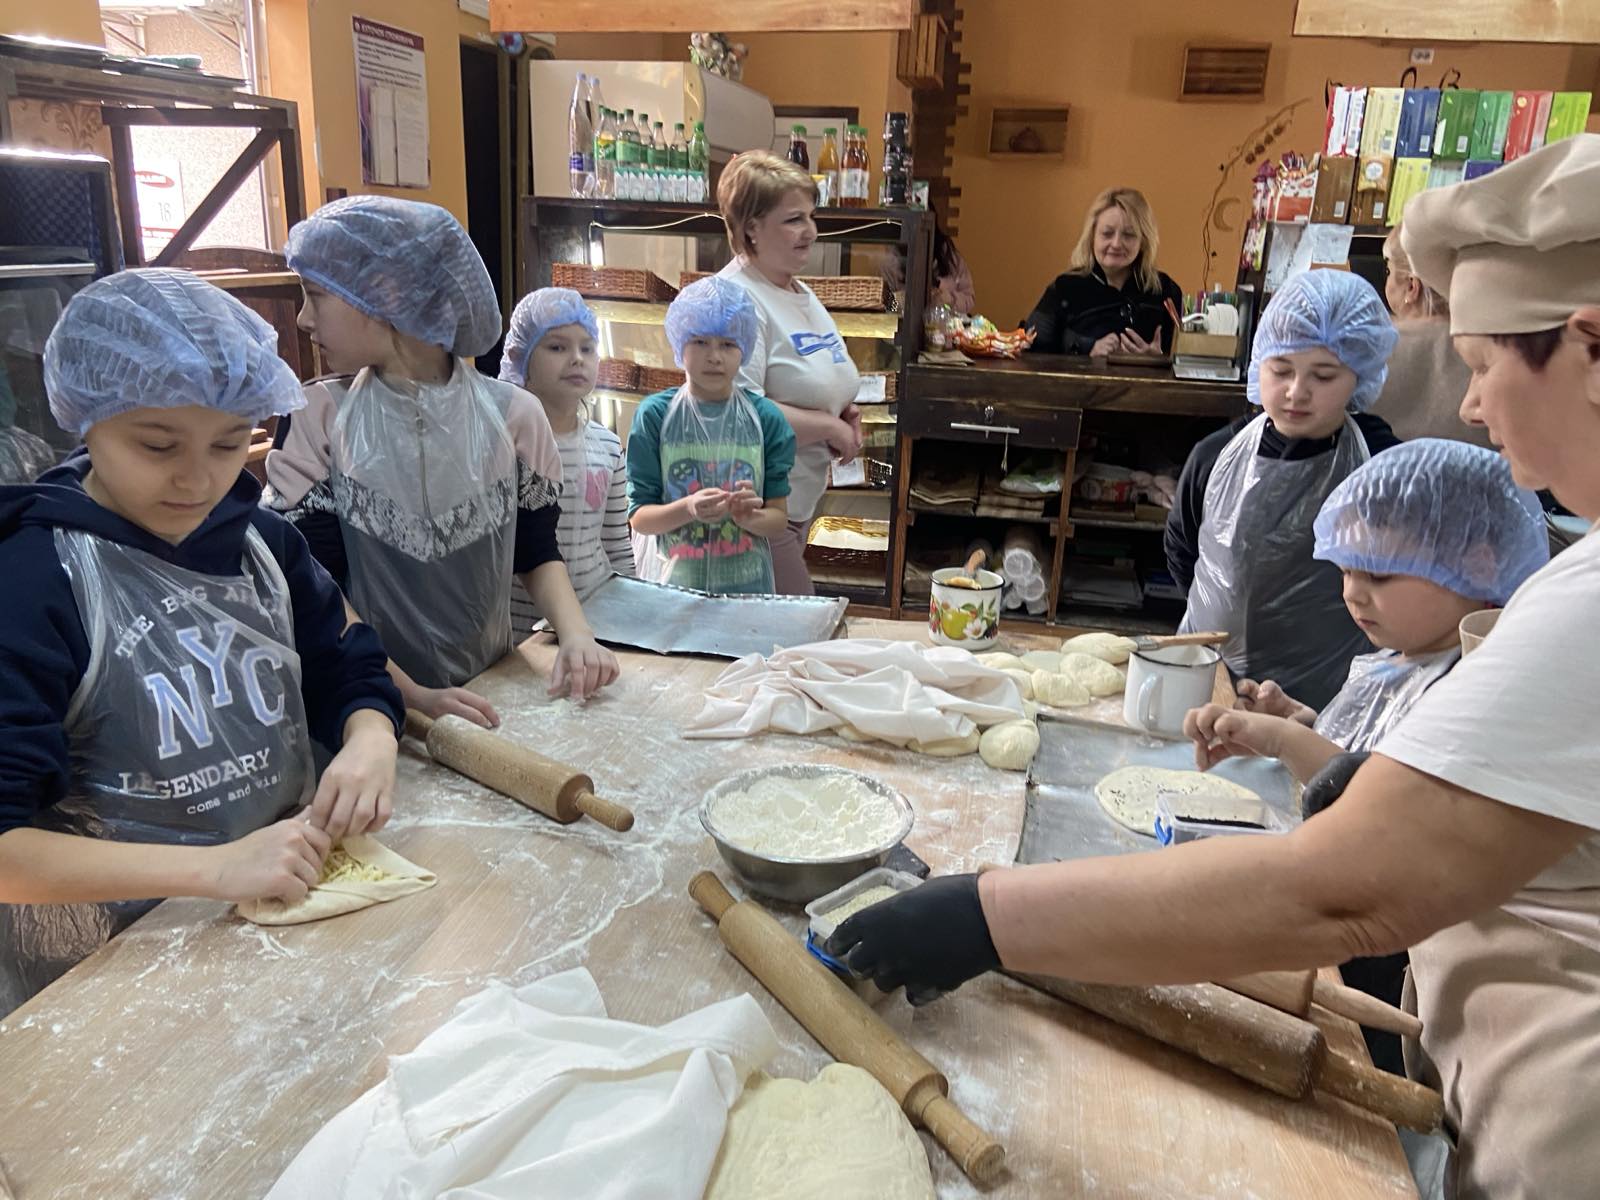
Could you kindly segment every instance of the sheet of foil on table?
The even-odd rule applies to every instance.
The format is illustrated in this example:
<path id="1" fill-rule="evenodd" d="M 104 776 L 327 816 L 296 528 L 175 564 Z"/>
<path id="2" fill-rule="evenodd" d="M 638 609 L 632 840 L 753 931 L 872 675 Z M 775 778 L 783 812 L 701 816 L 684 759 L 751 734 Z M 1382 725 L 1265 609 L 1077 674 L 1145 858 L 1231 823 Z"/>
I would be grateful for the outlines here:
<path id="1" fill-rule="evenodd" d="M 775 649 L 832 639 L 845 613 L 848 602 L 842 598 L 765 595 L 714 596 L 613 574 L 582 599 L 583 612 L 599 641 L 667 654 L 697 654 L 736 659 L 751 653 L 770 654 Z"/>
<path id="2" fill-rule="evenodd" d="M 1095 784 L 1109 772 L 1125 766 L 1140 765 L 1195 771 L 1193 743 L 1098 722 L 1045 715 L 1039 721 L 1041 744 L 1028 773 L 1026 809 L 1016 862 L 1027 864 L 1163 849 L 1153 836 L 1136 835 L 1107 816 L 1095 796 Z M 1277 760 L 1259 758 L 1229 758 L 1210 772 L 1251 789 L 1291 825 L 1299 825 L 1299 784 Z"/>

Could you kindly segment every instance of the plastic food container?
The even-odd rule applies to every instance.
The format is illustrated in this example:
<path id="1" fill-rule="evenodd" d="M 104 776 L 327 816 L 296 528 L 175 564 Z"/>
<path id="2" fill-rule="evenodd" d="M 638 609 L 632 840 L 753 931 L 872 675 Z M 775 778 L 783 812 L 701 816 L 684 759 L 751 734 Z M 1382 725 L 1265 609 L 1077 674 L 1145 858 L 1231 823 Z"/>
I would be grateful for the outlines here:
<path id="1" fill-rule="evenodd" d="M 823 950 L 822 946 L 840 923 L 829 915 L 846 906 L 852 899 L 874 888 L 887 886 L 898 892 L 908 891 L 920 884 L 922 880 L 908 873 L 878 866 L 856 879 L 806 905 L 805 910 L 810 922 L 806 942 L 808 951 L 831 970 L 869 1004 L 879 1003 L 888 996 L 870 980 L 856 980 L 844 965 Z"/>
<path id="2" fill-rule="evenodd" d="M 1263 834 L 1284 834 L 1290 831 L 1290 825 L 1264 801 L 1241 802 L 1239 820 L 1194 819 L 1182 816 L 1182 806 L 1186 796 L 1179 792 L 1162 791 L 1157 793 L 1155 835 L 1161 845 L 1176 845 L 1209 837 Z"/>

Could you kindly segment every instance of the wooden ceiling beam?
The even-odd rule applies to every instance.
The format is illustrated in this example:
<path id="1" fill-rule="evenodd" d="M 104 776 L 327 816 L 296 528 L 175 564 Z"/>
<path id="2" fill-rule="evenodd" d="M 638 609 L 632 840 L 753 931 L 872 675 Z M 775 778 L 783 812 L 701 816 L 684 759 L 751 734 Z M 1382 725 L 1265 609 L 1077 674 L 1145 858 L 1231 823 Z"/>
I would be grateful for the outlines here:
<path id="1" fill-rule="evenodd" d="M 1412 0 L 1397 5 L 1391 0 L 1297 0 L 1293 31 L 1295 35 L 1398 39 L 1417 45 L 1430 45 L 1443 41 L 1489 41 L 1600 44 L 1600 5 L 1590 0 Z"/>
<path id="2" fill-rule="evenodd" d="M 608 0 L 490 0 L 490 27 L 495 32 L 533 31 L 611 33 L 659 33 L 719 30 L 754 32 L 899 30 L 909 28 L 917 8 L 916 0 L 815 0 L 805 4 L 784 0 L 657 0 L 649 6 Z"/>

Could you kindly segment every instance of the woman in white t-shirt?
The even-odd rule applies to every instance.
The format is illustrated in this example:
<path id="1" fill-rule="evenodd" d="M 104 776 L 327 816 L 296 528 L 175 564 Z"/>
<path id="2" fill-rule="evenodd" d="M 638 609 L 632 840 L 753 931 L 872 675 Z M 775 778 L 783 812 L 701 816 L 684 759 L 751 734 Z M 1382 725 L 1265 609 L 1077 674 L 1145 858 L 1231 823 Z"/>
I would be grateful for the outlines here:
<path id="1" fill-rule="evenodd" d="M 723 170 L 717 196 L 735 258 L 720 274 L 741 283 L 751 295 L 760 319 L 755 349 L 739 369 L 738 384 L 773 400 L 793 427 L 799 451 L 790 473 L 789 522 L 783 533 L 770 539 L 776 591 L 781 594 L 813 594 L 803 557 L 810 525 L 828 482 L 831 461 L 851 462 L 861 449 L 861 417 L 855 403 L 860 376 L 836 324 L 810 288 L 799 279 L 818 233 L 812 215 L 819 198 L 814 180 L 803 169 L 763 150 L 741 153 Z"/>
<path id="2" fill-rule="evenodd" d="M 1216 837 L 1152 853 L 1053 863 L 937 879 L 859 913 L 838 928 L 825 949 L 857 970 L 922 1002 L 992 968 L 1124 985 L 1211 980 L 1271 969 L 1307 968 L 1410 947 L 1410 993 L 1425 1030 L 1407 1049 L 1408 1071 L 1442 1091 L 1445 1131 L 1455 1145 L 1445 1192 L 1456 1200 L 1551 1200 L 1595 1196 L 1600 1065 L 1600 742 L 1595 734 L 1596 681 L 1600 679 L 1600 232 L 1600 135 L 1582 134 L 1526 156 L 1481 179 L 1420 194 L 1406 210 L 1404 244 L 1421 280 L 1449 297 L 1455 348 L 1473 372 L 1460 415 L 1487 430 L 1524 488 L 1551 490 L 1564 505 L 1597 525 L 1518 588 L 1487 638 L 1417 702 L 1354 772 L 1342 757 L 1306 789 L 1312 817 L 1286 837 Z M 1254 753 L 1246 729 L 1218 726 L 1219 741 L 1196 748 L 1203 765 L 1229 753 Z"/>

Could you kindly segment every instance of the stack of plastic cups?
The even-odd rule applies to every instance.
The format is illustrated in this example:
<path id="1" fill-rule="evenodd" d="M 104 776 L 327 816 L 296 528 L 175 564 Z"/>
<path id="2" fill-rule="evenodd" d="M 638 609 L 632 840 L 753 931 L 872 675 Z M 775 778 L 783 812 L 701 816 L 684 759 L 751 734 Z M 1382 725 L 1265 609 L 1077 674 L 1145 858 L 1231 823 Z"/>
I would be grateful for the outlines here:
<path id="1" fill-rule="evenodd" d="M 1002 601 L 1003 608 L 1010 610 L 1025 608 L 1030 615 L 1042 615 L 1046 609 L 1046 583 L 1044 573 L 1044 547 L 1035 528 L 1019 525 L 1008 528 L 1003 541 L 1002 558 L 1007 585 Z"/>

